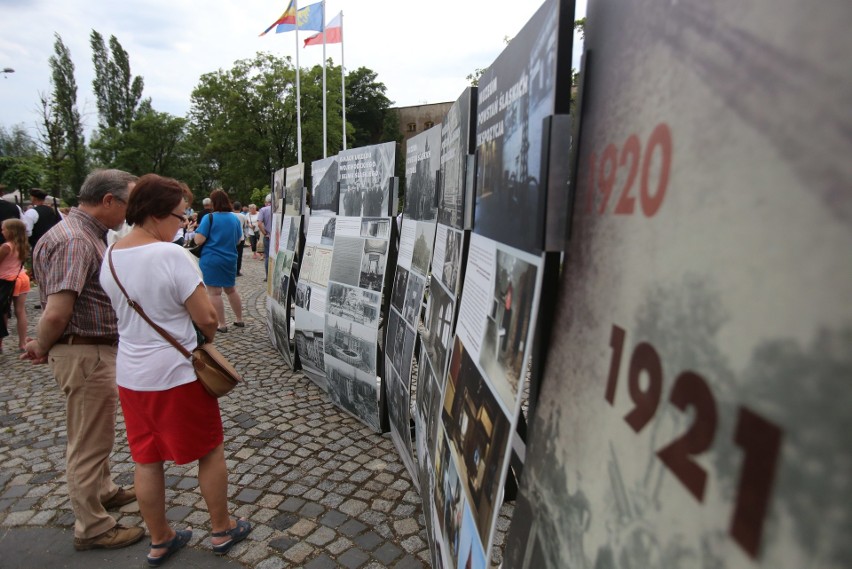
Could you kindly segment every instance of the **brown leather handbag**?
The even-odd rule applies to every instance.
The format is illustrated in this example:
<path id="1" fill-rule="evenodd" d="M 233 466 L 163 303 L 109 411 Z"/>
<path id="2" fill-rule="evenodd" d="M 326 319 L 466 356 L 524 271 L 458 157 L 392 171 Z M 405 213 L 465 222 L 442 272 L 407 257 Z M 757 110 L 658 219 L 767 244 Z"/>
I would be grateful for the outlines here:
<path id="1" fill-rule="evenodd" d="M 209 343 L 204 343 L 197 346 L 191 353 L 170 334 L 154 322 L 146 315 L 141 306 L 130 298 L 120 281 L 115 271 L 112 259 L 112 248 L 110 248 L 108 260 L 112 276 L 131 307 L 163 337 L 187 358 L 191 360 L 199 380 L 210 395 L 217 398 L 224 396 L 240 383 L 244 381 L 242 377 L 225 356 Z"/>

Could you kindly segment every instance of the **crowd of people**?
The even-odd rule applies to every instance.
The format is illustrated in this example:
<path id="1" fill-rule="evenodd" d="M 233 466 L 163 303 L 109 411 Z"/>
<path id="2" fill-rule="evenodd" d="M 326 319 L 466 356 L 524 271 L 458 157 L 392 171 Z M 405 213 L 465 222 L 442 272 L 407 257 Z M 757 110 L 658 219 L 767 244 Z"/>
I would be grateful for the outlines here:
<path id="1" fill-rule="evenodd" d="M 176 180 L 151 174 L 138 177 L 120 170 L 94 170 L 79 190 L 79 205 L 64 213 L 45 205 L 46 193 L 32 190 L 32 206 L 26 212 L 0 199 L 3 242 L 0 249 L 0 306 L 3 310 L 0 338 L 6 336 L 7 314 L 14 305 L 23 360 L 49 365 L 66 402 L 66 481 L 75 518 L 74 547 L 78 550 L 123 548 L 139 541 L 145 534 L 143 527 L 124 527 L 108 512 L 136 500 L 151 540 L 146 559 L 148 566 L 159 567 L 191 540 L 192 528 L 174 529 L 166 518 L 164 462 L 198 463 L 199 488 L 210 515 L 212 551 L 223 556 L 253 530 L 249 521 L 230 516 L 227 501 L 228 476 L 218 400 L 207 393 L 196 376 L 193 364 L 148 322 L 153 322 L 191 352 L 201 342 L 214 342 L 217 333 L 227 332 L 223 291 L 235 315 L 234 327 L 244 328 L 240 295 L 235 287 L 246 240 L 257 258 L 258 236 L 267 236 L 254 204 L 244 209 L 219 188 L 202 201 L 203 211 L 193 212 L 191 188 Z M 134 487 L 120 488 L 113 481 L 108 460 L 115 442 L 116 414 L 119 403 L 124 416 L 129 450 L 135 464 Z M 27 337 L 24 304 L 26 292 L 18 281 L 30 259 L 43 310 L 33 338 Z M 202 246 L 198 260 L 185 250 L 192 245 Z"/>

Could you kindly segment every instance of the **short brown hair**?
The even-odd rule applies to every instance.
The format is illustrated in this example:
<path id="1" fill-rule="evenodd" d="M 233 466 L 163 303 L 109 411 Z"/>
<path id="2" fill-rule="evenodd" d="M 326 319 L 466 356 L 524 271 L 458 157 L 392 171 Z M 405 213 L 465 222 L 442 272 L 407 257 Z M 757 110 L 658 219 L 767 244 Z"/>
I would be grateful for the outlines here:
<path id="1" fill-rule="evenodd" d="M 216 189 L 209 195 L 212 203 L 212 210 L 215 212 L 230 212 L 233 210 L 231 201 L 225 191 L 221 189 Z"/>
<path id="2" fill-rule="evenodd" d="M 192 202 L 192 196 L 187 186 L 174 179 L 160 176 L 156 174 L 146 174 L 140 178 L 130 193 L 126 215 L 126 222 L 132 225 L 139 224 L 150 217 L 161 219 L 167 217 L 178 204 L 184 199 L 188 202 Z"/>

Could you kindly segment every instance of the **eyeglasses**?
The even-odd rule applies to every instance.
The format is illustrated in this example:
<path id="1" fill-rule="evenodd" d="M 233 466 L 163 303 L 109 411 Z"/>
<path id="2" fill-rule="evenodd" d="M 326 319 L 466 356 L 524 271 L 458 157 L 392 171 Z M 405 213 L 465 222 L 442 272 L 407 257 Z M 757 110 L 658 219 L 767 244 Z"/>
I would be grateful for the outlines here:
<path id="1" fill-rule="evenodd" d="M 173 212 L 169 212 L 169 216 L 170 215 L 178 219 L 182 222 L 184 222 L 186 221 L 186 217 L 178 214 L 176 214 Z"/>

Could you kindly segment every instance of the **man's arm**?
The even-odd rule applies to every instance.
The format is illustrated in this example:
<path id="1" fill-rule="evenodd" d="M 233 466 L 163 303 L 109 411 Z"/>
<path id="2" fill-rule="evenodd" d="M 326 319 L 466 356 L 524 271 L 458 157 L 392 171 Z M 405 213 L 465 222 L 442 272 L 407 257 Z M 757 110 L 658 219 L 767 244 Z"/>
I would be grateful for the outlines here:
<path id="1" fill-rule="evenodd" d="M 39 215 L 35 208 L 31 208 L 24 213 L 23 218 L 26 228 L 26 233 L 28 237 L 31 236 L 34 225 L 36 224 L 39 218 Z"/>
<path id="2" fill-rule="evenodd" d="M 72 316 L 77 296 L 77 292 L 65 290 L 49 295 L 42 315 L 37 326 L 37 338 L 29 339 L 25 347 L 26 353 L 21 356 L 22 359 L 29 359 L 36 363 L 45 363 L 50 349 L 62 336 Z"/>

